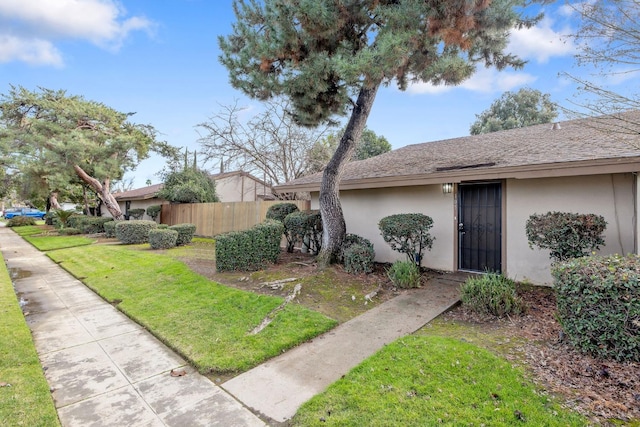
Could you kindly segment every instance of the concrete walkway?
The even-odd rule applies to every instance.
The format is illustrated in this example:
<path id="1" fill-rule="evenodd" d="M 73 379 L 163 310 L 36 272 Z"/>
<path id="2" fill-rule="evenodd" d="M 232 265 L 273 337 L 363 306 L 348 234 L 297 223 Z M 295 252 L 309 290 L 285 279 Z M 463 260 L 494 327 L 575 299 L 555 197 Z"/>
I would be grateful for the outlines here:
<path id="1" fill-rule="evenodd" d="M 389 342 L 416 331 L 459 300 L 460 275 L 445 275 L 431 280 L 425 288 L 404 293 L 323 335 L 222 384 L 222 389 L 194 371 L 186 362 L 143 329 L 102 299 L 9 229 L 0 226 L 0 249 L 9 268 L 49 384 L 62 426 L 265 426 L 264 422 L 246 407 L 277 423 L 290 419 L 304 402 L 320 392 Z M 184 371 L 187 375 L 173 376 L 172 372 Z"/>
<path id="2" fill-rule="evenodd" d="M 213 383 L 193 370 L 186 362 L 134 322 L 118 311 L 9 229 L 0 226 L 0 248 L 9 269 L 38 353 L 51 389 L 60 421 L 64 427 L 83 426 L 265 426 L 264 422 Z M 176 373 L 186 372 L 186 376 L 171 376 L 172 369 Z"/>
<path id="3" fill-rule="evenodd" d="M 448 279 L 446 275 L 428 283 L 425 287 L 398 296 L 337 327 L 333 330 L 224 383 L 222 387 L 255 411 L 277 422 L 285 421 L 291 418 L 302 404 L 325 389 L 385 345 L 401 337 L 414 332 L 458 302 L 461 276 L 452 274 Z"/>

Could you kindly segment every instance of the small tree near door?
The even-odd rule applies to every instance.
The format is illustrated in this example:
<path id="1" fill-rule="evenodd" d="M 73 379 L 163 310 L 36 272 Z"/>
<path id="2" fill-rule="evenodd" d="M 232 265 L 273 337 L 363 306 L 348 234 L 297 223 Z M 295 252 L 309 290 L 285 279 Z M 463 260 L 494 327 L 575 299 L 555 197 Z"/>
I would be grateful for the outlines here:
<path id="1" fill-rule="evenodd" d="M 409 260 L 420 266 L 423 258 L 423 253 L 426 249 L 431 250 L 435 238 L 429 232 L 433 225 L 433 219 L 427 215 L 416 213 L 410 213 L 408 214 L 397 214 L 385 217 L 381 219 L 378 225 L 384 240 L 390 245 L 393 250 L 406 254 Z"/>

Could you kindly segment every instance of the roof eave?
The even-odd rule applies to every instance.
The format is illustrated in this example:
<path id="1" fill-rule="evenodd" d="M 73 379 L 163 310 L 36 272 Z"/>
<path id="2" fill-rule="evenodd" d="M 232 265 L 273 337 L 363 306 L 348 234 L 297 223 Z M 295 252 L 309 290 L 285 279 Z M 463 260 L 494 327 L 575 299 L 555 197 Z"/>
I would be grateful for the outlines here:
<path id="1" fill-rule="evenodd" d="M 484 180 L 507 179 L 520 179 L 541 178 L 635 172 L 640 172 L 640 156 L 570 162 L 546 163 L 542 164 L 506 167 L 496 167 L 468 170 L 438 172 L 415 175 L 399 175 L 393 176 L 346 180 L 342 180 L 340 184 L 340 190 L 367 189 L 424 185 Z M 276 187 L 277 192 L 316 192 L 320 190 L 320 182 L 314 182 L 296 185 L 281 185 Z"/>

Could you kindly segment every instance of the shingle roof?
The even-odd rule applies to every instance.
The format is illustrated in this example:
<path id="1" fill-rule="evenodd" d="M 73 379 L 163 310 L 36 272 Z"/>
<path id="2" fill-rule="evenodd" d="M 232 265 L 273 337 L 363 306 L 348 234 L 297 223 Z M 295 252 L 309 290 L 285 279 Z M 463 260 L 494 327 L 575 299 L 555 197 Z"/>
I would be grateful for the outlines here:
<path id="1" fill-rule="evenodd" d="M 591 173 L 597 173 L 594 168 L 609 165 L 625 165 L 626 169 L 640 171 L 640 111 L 631 111 L 620 115 L 616 120 L 610 116 L 565 121 L 557 125 L 545 124 L 485 134 L 411 145 L 365 160 L 352 162 L 346 166 L 340 185 L 340 189 L 359 188 L 373 188 L 387 186 L 415 185 L 419 183 L 456 182 L 473 179 L 492 179 L 524 176 L 527 172 L 536 171 L 539 176 L 578 175 L 576 168 L 591 167 Z M 318 189 L 322 178 L 322 172 L 292 181 L 277 187 L 277 191 L 313 191 Z"/>
<path id="2" fill-rule="evenodd" d="M 154 198 L 157 192 L 163 188 L 163 184 L 156 184 L 149 186 L 140 188 L 122 192 L 114 193 L 114 197 L 118 200 L 124 201 L 125 200 L 144 200 Z"/>

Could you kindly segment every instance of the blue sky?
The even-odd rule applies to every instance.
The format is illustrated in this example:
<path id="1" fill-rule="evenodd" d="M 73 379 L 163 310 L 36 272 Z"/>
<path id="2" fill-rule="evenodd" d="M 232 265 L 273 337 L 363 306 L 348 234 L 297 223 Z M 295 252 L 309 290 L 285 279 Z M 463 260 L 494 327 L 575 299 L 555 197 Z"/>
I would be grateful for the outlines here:
<path id="1" fill-rule="evenodd" d="M 131 121 L 153 125 L 159 132 L 161 138 L 176 146 L 198 149 L 196 125 L 220 110 L 220 105 L 229 105 L 238 99 L 239 105 L 260 109 L 259 102 L 247 98 L 229 85 L 227 72 L 218 62 L 217 36 L 229 34 L 234 17 L 230 1 L 191 0 L 1 0 L 0 5 L 0 93 L 7 93 L 11 84 L 34 90 L 38 87 L 66 90 L 70 94 L 101 102 L 123 112 L 136 112 Z M 475 117 L 506 91 L 515 91 L 526 86 L 550 94 L 553 101 L 568 107 L 576 94 L 575 85 L 558 73 L 566 72 L 580 76 L 586 76 L 590 70 L 577 67 L 573 56 L 576 51 L 573 41 L 563 36 L 573 33 L 576 26 L 575 16 L 563 2 L 544 6 L 546 17 L 535 28 L 512 32 L 509 50 L 529 62 L 523 70 L 499 72 L 480 68 L 474 77 L 458 87 L 435 87 L 423 84 L 413 85 L 405 93 L 392 86 L 380 90 L 367 126 L 389 140 L 393 147 L 466 135 Z M 162 158 L 154 157 L 143 162 L 136 171 L 128 175 L 135 187 L 144 186 L 146 181 L 162 182 L 156 174 L 164 165 Z M 634 80 L 602 82 L 612 89 L 623 91 L 623 85 L 638 84 L 637 73 Z M 217 165 L 206 165 L 213 171 Z"/>

